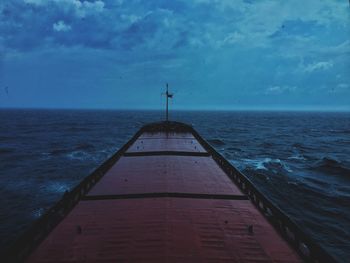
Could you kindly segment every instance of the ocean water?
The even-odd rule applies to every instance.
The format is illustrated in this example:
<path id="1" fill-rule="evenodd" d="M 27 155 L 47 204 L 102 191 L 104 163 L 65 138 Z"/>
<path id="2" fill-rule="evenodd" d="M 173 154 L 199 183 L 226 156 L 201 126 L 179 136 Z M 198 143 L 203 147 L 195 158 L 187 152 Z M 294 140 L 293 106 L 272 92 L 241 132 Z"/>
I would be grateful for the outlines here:
<path id="1" fill-rule="evenodd" d="M 189 123 L 235 166 L 253 181 L 255 185 L 296 222 L 317 242 L 341 262 L 347 262 L 350 257 L 350 113 L 292 112 L 193 112 L 178 111 L 171 113 L 171 119 Z M 86 111 L 54 110 L 0 110 L 0 245 L 3 250 L 36 219 L 61 198 L 64 192 L 72 188 L 122 146 L 144 124 L 163 119 L 163 112 L 155 111 Z"/>

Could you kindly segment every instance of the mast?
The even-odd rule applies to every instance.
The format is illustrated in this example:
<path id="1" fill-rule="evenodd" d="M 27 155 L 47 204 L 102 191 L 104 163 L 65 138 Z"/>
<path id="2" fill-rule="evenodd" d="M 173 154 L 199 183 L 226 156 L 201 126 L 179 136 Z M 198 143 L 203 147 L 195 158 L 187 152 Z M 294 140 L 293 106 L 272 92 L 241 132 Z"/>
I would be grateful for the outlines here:
<path id="1" fill-rule="evenodd" d="M 168 102 L 169 98 L 172 98 L 173 96 L 173 94 L 169 93 L 168 88 L 168 83 L 166 83 L 166 94 L 165 92 L 166 98 L 166 119 L 167 123 L 169 118 L 167 117 L 169 116 L 168 111 Z"/>

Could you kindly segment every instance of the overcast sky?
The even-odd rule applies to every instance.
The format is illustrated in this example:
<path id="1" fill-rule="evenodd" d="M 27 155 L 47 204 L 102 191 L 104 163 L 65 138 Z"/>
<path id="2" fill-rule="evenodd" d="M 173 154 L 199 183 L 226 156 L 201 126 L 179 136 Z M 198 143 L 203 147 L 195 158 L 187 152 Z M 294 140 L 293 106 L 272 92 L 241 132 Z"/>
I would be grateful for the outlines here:
<path id="1" fill-rule="evenodd" d="M 350 110 L 350 9 L 348 0 L 143 0 L 92 0 L 88 1 L 70 0 L 0 0 L 0 107 L 71 108 L 108 108 L 147 109 L 164 107 L 161 95 L 167 81 L 175 95 L 171 107 L 180 109 L 293 109 Z"/>

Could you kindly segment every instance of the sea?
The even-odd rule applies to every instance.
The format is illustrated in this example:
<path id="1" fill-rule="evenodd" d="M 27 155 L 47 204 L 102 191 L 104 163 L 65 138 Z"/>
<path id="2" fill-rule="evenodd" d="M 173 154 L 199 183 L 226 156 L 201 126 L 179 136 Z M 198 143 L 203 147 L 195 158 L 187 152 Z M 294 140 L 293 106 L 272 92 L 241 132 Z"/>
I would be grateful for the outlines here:
<path id="1" fill-rule="evenodd" d="M 349 262 L 350 256 L 350 112 L 277 112 L 239 111 L 174 111 L 170 113 L 170 119 L 190 123 L 208 142 L 246 176 L 273 202 L 304 230 L 312 238 L 340 262 Z M 3 251 L 39 217 L 61 198 L 65 191 L 69 191 L 127 142 L 143 124 L 164 119 L 164 113 L 160 111 L 69 110 L 29 110 L 1 109 L 0 115 L 0 246 Z"/>

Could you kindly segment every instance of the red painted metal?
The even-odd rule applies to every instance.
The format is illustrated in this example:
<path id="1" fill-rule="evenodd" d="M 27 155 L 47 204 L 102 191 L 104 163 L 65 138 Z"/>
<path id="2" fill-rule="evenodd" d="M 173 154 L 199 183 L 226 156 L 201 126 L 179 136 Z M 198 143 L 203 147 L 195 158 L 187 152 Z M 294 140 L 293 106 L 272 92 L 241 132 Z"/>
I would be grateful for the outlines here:
<path id="1" fill-rule="evenodd" d="M 88 197 L 99 197 L 99 199 L 80 201 L 73 209 L 46 238 L 29 257 L 27 262 L 167 262 L 222 262 L 245 263 L 291 263 L 302 262 L 299 256 L 282 238 L 249 200 L 223 200 L 219 195 L 224 195 L 244 197 L 244 195 L 229 178 L 218 164 L 209 156 L 148 155 L 146 156 L 125 156 L 120 158 L 88 193 Z M 207 152 L 190 133 L 173 133 L 168 136 L 164 133 L 145 133 L 140 136 L 127 152 L 160 152 L 165 151 L 178 152 Z M 154 198 L 141 195 L 134 199 L 104 199 L 113 198 L 117 195 L 159 193 L 173 193 L 192 194 L 197 198 L 160 197 Z M 195 194 L 206 194 L 213 199 L 204 199 Z"/>
<path id="2" fill-rule="evenodd" d="M 164 138 L 156 139 L 140 139 L 136 140 L 134 144 L 127 150 L 127 153 L 136 152 L 142 152 L 163 151 L 171 151 L 194 152 L 206 152 L 205 150 L 196 139 L 179 138 L 179 139 Z"/>
<path id="3" fill-rule="evenodd" d="M 276 232 L 266 220 L 249 201 L 227 200 L 209 200 L 166 198 L 151 199 L 81 201 L 75 208 L 54 230 L 29 258 L 27 262 L 156 262 L 259 262 L 290 263 L 301 262 L 298 256 Z"/>
<path id="4" fill-rule="evenodd" d="M 119 160 L 92 189 L 88 195 L 105 195 L 128 194 L 146 193 L 169 192 L 207 194 L 221 194 L 242 195 L 241 191 L 237 188 L 211 157 L 170 156 L 148 156 L 144 157 L 124 157 Z"/>
<path id="5" fill-rule="evenodd" d="M 148 132 L 146 132 L 140 135 L 139 139 L 159 139 L 163 138 L 174 139 L 179 139 L 183 138 L 192 139 L 196 138 L 192 135 L 194 134 L 183 132 L 182 133 L 176 132 L 167 132 L 169 133 L 163 132 L 152 132 L 154 133 Z"/>

